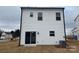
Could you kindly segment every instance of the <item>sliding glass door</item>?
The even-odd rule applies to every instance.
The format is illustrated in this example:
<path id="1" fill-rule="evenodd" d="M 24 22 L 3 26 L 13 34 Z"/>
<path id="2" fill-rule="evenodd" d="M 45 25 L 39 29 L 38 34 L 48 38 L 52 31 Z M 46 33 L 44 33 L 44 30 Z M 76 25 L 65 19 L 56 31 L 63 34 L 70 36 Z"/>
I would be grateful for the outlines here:
<path id="1" fill-rule="evenodd" d="M 36 32 L 26 32 L 25 35 L 25 44 L 36 44 Z"/>

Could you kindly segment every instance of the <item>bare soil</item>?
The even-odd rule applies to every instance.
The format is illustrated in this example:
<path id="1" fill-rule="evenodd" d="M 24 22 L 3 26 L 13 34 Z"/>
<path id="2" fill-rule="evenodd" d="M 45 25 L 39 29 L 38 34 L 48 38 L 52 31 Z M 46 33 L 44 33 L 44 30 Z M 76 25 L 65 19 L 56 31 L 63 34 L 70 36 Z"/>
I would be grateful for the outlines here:
<path id="1" fill-rule="evenodd" d="M 12 40 L 14 41 L 5 42 L 1 43 L 0 41 L 0 53 L 73 53 L 77 52 L 78 54 L 79 50 L 79 42 L 75 42 L 75 43 L 74 45 L 72 41 L 68 41 L 68 47 L 67 48 L 63 48 L 55 46 L 50 45 L 52 46 L 46 45 L 33 47 L 28 47 L 18 46 L 18 42 L 20 41 L 16 40 Z M 76 46 L 76 48 L 72 48 L 69 46 Z"/>

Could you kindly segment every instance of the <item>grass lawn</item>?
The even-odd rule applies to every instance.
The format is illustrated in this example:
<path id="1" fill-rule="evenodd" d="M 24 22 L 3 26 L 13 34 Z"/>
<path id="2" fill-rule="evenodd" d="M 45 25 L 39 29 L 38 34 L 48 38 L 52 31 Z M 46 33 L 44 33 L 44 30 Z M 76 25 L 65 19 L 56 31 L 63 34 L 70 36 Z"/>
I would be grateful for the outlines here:
<path id="1" fill-rule="evenodd" d="M 5 43 L 0 43 L 0 52 L 5 53 L 3 52 L 8 53 L 62 53 L 75 52 L 79 52 L 79 48 L 75 49 L 67 48 L 61 48 L 54 46 L 50 45 L 52 46 L 44 46 L 43 44 L 43 46 L 29 47 L 18 46 L 18 42 L 20 41 L 17 40 L 13 40 L 15 41 L 3 42 Z M 72 42 L 77 45 L 79 45 L 79 40 L 78 42 L 76 41 Z"/>

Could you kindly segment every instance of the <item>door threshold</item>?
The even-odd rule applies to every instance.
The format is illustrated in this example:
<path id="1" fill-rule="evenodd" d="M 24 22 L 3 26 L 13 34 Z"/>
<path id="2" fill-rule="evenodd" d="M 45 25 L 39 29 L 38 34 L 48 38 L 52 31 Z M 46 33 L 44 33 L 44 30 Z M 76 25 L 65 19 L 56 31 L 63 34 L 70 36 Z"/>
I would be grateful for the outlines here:
<path id="1" fill-rule="evenodd" d="M 25 44 L 24 47 L 36 47 L 36 44 Z"/>

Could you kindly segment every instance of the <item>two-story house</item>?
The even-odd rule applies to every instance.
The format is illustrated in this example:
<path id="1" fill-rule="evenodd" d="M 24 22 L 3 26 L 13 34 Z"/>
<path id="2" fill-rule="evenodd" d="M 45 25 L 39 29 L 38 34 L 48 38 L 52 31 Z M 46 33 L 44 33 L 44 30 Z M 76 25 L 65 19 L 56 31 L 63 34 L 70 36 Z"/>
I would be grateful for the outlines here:
<path id="1" fill-rule="evenodd" d="M 21 34 L 19 43 L 20 45 L 29 46 L 44 45 L 59 45 L 60 43 L 60 41 L 65 41 L 65 27 L 64 12 L 64 8 L 60 7 L 21 7 L 21 25 L 20 30 L 21 28 Z"/>

